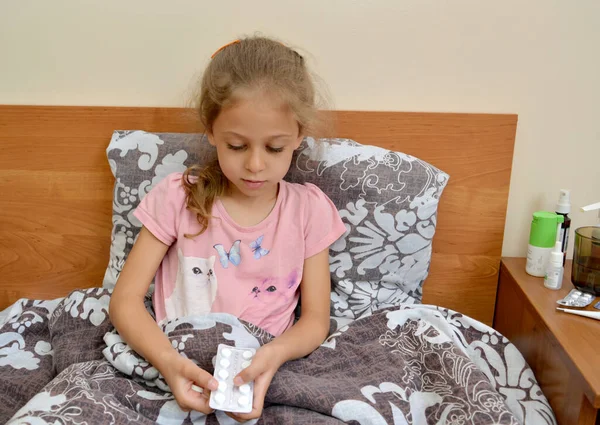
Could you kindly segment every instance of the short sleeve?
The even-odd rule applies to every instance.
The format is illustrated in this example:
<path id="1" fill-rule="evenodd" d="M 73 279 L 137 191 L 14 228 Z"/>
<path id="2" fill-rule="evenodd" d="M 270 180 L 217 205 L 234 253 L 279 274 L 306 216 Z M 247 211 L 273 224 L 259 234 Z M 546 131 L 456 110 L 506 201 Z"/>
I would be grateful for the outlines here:
<path id="1" fill-rule="evenodd" d="M 148 192 L 134 212 L 134 216 L 157 238 L 166 245 L 172 245 L 176 240 L 178 236 L 178 227 L 182 211 L 185 207 L 186 192 L 183 186 L 181 173 L 174 173 L 167 176 Z"/>
<path id="2" fill-rule="evenodd" d="M 337 209 L 329 197 L 316 186 L 306 182 L 307 193 L 306 193 L 304 217 L 305 223 L 305 259 L 311 257 L 327 248 L 345 233 L 346 228 L 342 221 Z"/>

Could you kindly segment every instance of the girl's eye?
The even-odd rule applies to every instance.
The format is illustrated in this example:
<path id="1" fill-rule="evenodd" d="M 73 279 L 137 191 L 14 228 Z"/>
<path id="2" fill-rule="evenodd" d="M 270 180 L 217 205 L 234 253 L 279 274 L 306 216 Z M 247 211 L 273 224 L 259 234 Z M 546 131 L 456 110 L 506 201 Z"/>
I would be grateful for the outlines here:
<path id="1" fill-rule="evenodd" d="M 230 149 L 236 151 L 240 151 L 244 149 L 246 147 L 242 145 L 235 145 L 227 144 L 228 149 Z"/>
<path id="2" fill-rule="evenodd" d="M 270 147 L 268 145 L 267 149 L 269 152 L 274 153 L 279 153 L 283 151 L 283 147 L 278 148 Z"/>

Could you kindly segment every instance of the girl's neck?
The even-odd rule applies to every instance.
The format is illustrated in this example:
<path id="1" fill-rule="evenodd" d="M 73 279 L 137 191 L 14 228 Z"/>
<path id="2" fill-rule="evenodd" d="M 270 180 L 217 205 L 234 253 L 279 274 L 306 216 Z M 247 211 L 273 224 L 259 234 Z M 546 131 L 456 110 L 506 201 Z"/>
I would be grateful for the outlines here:
<path id="1" fill-rule="evenodd" d="M 251 227 L 258 224 L 267 218 L 276 205 L 279 191 L 279 183 L 274 191 L 263 196 L 250 197 L 229 188 L 224 195 L 219 198 L 228 215 L 239 225 L 243 227 Z"/>

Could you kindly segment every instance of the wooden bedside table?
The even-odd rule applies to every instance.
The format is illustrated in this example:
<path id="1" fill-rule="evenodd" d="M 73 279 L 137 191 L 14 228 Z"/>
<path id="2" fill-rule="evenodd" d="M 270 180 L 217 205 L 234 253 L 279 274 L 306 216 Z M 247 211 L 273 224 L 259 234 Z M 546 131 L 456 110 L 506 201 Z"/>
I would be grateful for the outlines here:
<path id="1" fill-rule="evenodd" d="M 544 287 L 542 278 L 538 278 L 528 275 L 525 271 L 526 258 L 503 258 L 501 262 L 499 282 L 494 321 L 494 328 L 511 340 L 523 355 L 532 369 L 543 391 L 555 413 L 559 425 L 593 425 L 600 424 L 600 416 L 597 411 L 600 407 L 600 321 L 557 311 L 557 300 L 564 297 L 573 287 L 571 280 L 571 261 L 567 261 L 562 288 L 558 292 Z M 585 309 L 595 311 L 593 307 L 598 299 Z"/>

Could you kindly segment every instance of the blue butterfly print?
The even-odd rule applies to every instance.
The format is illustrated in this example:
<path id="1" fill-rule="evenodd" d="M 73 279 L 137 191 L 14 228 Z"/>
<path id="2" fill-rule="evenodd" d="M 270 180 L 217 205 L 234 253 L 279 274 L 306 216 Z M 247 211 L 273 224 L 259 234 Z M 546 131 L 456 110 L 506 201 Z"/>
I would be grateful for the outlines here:
<path id="1" fill-rule="evenodd" d="M 240 249 L 240 240 L 236 240 L 233 244 L 229 252 L 226 252 L 222 244 L 218 244 L 214 245 L 214 247 L 218 253 L 220 262 L 224 269 L 228 267 L 230 261 L 234 266 L 238 266 L 241 262 Z"/>
<path id="2" fill-rule="evenodd" d="M 262 257 L 267 255 L 270 251 L 261 247 L 264 235 L 262 235 L 258 237 L 256 241 L 250 243 L 250 247 L 252 250 L 254 254 L 254 258 L 256 259 L 260 259 Z"/>

